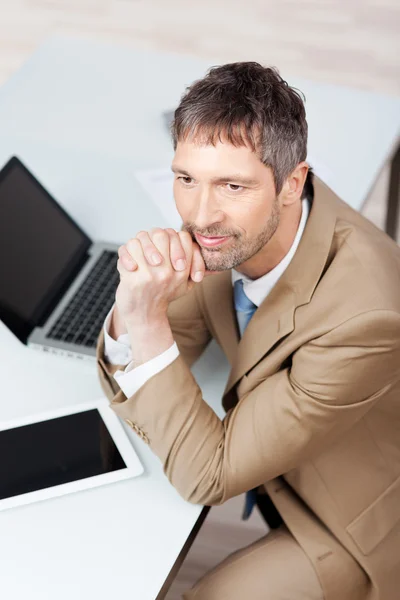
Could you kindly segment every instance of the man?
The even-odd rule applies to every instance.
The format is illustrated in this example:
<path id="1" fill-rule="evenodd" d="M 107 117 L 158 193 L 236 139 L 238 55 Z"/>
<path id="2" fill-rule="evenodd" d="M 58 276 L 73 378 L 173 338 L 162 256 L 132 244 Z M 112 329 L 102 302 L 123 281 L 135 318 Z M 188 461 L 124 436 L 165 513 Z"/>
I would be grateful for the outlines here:
<path id="1" fill-rule="evenodd" d="M 185 594 L 185 600 L 320 600 L 396 600 L 400 591 L 400 250 L 391 239 L 342 201 L 316 178 L 314 183 L 306 161 L 307 126 L 302 98 L 273 70 L 254 63 L 234 63 L 212 69 L 206 77 L 190 86 L 176 111 L 172 129 L 175 151 L 172 168 L 175 174 L 174 197 L 184 225 L 181 232 L 157 229 L 139 233 L 119 250 L 118 268 L 121 278 L 114 309 L 107 318 L 97 349 L 101 382 L 113 408 L 157 454 L 171 483 L 190 502 L 214 506 L 246 491 L 245 517 L 250 513 L 256 498 L 273 530 L 256 543 L 232 555 Z M 202 399 L 201 391 L 188 368 L 215 337 L 232 365 L 223 400 L 227 415 L 222 422 Z"/>

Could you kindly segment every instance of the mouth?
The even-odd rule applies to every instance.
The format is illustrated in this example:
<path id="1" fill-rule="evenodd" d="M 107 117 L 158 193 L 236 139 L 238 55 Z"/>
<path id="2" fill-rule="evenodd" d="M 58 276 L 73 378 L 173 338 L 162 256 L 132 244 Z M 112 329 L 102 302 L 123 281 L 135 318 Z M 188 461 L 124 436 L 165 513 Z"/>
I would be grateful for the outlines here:
<path id="1" fill-rule="evenodd" d="M 199 245 L 206 248 L 209 247 L 215 247 L 220 246 L 228 241 L 231 237 L 232 236 L 212 236 L 214 237 L 208 236 L 210 237 L 203 236 L 199 234 L 195 234 L 195 237 Z"/>

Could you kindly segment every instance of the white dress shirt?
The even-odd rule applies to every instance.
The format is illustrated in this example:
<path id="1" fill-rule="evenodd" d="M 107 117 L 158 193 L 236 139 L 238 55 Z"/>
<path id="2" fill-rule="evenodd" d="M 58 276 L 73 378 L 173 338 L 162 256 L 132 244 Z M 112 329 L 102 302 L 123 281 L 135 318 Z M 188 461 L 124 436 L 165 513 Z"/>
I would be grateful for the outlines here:
<path id="1" fill-rule="evenodd" d="M 104 354 L 107 361 L 112 364 L 127 364 L 124 371 L 118 370 L 114 373 L 114 378 L 127 398 L 131 397 L 135 393 L 152 377 L 171 364 L 179 356 L 179 352 L 176 342 L 166 351 L 136 368 L 133 367 L 130 343 L 128 334 L 123 334 L 115 341 L 109 334 L 109 324 L 114 305 L 105 319 L 104 328 Z M 276 267 L 260 278 L 253 280 L 232 268 L 232 286 L 238 278 L 243 280 L 243 289 L 250 300 L 258 307 L 269 294 L 288 266 L 296 251 L 305 228 L 311 205 L 307 199 L 302 200 L 302 213 L 297 233 L 289 251 Z"/>

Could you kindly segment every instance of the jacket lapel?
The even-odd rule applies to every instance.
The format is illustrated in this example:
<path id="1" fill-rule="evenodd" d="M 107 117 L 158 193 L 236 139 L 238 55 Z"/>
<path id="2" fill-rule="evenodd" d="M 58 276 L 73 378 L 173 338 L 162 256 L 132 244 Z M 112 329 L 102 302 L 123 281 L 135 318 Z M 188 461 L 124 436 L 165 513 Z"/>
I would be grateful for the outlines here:
<path id="1" fill-rule="evenodd" d="M 221 347 L 231 365 L 236 361 L 237 354 L 240 338 L 233 301 L 233 292 L 231 274 L 231 269 L 206 278 L 201 286 L 201 290 L 210 320 L 214 335 Z"/>
<path id="2" fill-rule="evenodd" d="M 224 395 L 252 368 L 262 359 L 279 340 L 293 331 L 294 327 L 294 314 L 296 306 L 296 300 L 294 292 L 289 285 L 277 285 L 266 299 L 255 312 L 238 345 L 236 357 L 231 370 L 225 390 Z"/>
<path id="3" fill-rule="evenodd" d="M 204 286 L 205 301 L 216 335 L 232 367 L 224 393 L 224 397 L 228 395 L 241 378 L 250 370 L 284 337 L 290 334 L 295 329 L 295 313 L 297 308 L 309 302 L 328 262 L 336 221 L 336 211 L 339 200 L 331 190 L 315 177 L 314 182 L 315 192 L 305 230 L 296 252 L 288 267 L 271 292 L 257 310 L 240 340 L 233 302 L 233 293 L 230 270 L 215 277 L 210 286 Z"/>

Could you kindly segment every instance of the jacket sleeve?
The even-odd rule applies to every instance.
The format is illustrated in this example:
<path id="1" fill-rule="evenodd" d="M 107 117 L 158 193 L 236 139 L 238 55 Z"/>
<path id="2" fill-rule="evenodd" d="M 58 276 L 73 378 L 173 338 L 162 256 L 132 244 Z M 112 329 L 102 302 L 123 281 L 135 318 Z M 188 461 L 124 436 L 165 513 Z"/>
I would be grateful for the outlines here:
<path id="1" fill-rule="evenodd" d="M 168 316 L 174 338 L 178 346 L 179 351 L 185 364 L 189 367 L 198 359 L 207 346 L 211 339 L 211 334 L 207 326 L 203 315 L 198 303 L 196 285 L 189 293 L 170 304 L 168 311 Z M 111 402 L 115 395 L 120 392 L 120 388 L 113 376 L 117 370 L 124 371 L 128 363 L 126 364 L 111 364 L 105 359 L 104 350 L 104 327 L 103 327 L 98 339 L 96 351 L 97 367 L 101 386 L 106 396 Z"/>
<path id="2" fill-rule="evenodd" d="M 191 502 L 209 505 L 220 504 L 230 498 L 287 472 L 317 453 L 364 416 L 371 407 L 400 380 L 400 315 L 392 311 L 376 310 L 357 315 L 334 329 L 300 347 L 292 356 L 292 364 L 256 384 L 221 421 L 202 398 L 202 394 L 182 356 L 150 380 L 133 396 L 127 399 L 120 391 L 110 404 L 117 414 L 134 422 L 146 435 L 152 449 L 162 461 L 165 473 L 182 496 Z"/>

